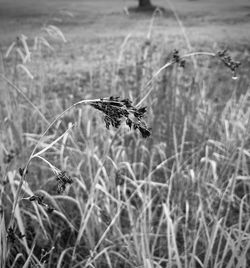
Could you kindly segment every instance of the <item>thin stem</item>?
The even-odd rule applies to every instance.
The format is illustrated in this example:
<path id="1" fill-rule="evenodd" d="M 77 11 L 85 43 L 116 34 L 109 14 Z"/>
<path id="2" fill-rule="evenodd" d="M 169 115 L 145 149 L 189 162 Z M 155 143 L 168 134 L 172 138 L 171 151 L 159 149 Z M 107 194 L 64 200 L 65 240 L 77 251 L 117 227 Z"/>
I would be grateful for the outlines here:
<path id="1" fill-rule="evenodd" d="M 11 86 L 21 95 L 22 95 L 23 98 L 36 110 L 41 117 L 46 123 L 48 126 L 49 122 L 44 116 L 38 108 L 29 100 L 26 96 L 18 87 L 2 74 L 0 74 L 1 78 L 5 81 Z"/>
<path id="2" fill-rule="evenodd" d="M 152 77 L 147 83 L 142 91 L 144 91 L 153 81 L 163 70 L 176 63 L 176 61 L 170 61 L 163 66 L 157 71 L 154 73 Z M 188 53 L 179 58 L 182 59 L 189 57 L 197 56 L 202 55 L 215 57 L 216 55 L 215 53 L 209 52 L 195 52 L 191 53 Z M 154 89 L 154 87 L 152 87 L 140 101 L 136 105 L 136 107 L 139 107 L 144 102 Z"/>

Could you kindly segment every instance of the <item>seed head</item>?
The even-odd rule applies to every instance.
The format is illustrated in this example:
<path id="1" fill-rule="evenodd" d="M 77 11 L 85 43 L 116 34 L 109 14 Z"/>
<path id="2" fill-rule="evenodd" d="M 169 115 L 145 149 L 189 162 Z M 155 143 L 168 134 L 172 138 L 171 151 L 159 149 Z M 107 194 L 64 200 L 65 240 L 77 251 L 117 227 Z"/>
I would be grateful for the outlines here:
<path id="1" fill-rule="evenodd" d="M 232 71 L 233 75 L 234 80 L 236 77 L 237 79 L 237 71 L 239 67 L 241 64 L 240 62 L 232 60 L 232 59 L 228 52 L 227 53 L 227 49 L 226 49 L 222 51 L 218 51 L 217 54 L 217 55 L 227 68 L 228 68 Z"/>
<path id="2" fill-rule="evenodd" d="M 132 126 L 135 129 L 139 129 L 139 130 L 144 138 L 149 137 L 151 133 L 145 122 L 142 120 L 145 115 L 147 110 L 146 107 L 137 108 L 132 105 L 132 101 L 128 99 L 124 99 L 120 100 L 120 98 L 111 96 L 110 98 L 100 99 L 99 101 L 95 101 L 90 104 L 91 106 L 100 111 L 104 114 L 104 121 L 108 130 L 110 125 L 118 129 L 123 121 L 128 125 L 131 130 Z"/>
<path id="3" fill-rule="evenodd" d="M 171 55 L 170 57 L 170 61 L 174 61 L 173 62 L 178 64 L 179 66 L 183 68 L 185 67 L 185 63 L 186 63 L 184 59 L 181 59 L 179 52 L 177 49 L 174 49 L 172 53 L 169 55 Z"/>

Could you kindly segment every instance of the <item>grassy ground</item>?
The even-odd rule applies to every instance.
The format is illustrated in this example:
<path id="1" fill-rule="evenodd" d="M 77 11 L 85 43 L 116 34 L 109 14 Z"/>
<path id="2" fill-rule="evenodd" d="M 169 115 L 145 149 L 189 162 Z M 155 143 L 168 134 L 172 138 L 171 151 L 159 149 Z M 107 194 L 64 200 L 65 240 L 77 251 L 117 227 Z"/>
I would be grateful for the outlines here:
<path id="1" fill-rule="evenodd" d="M 0 43 L 1 47 L 0 88 L 0 244 L 0 267 L 171 267 L 250 267 L 249 174 L 250 141 L 249 130 L 249 83 L 250 49 L 249 44 L 250 6 L 249 1 L 185 1 L 152 1 L 166 10 L 154 15 L 129 12 L 128 7 L 136 5 L 136 1 L 87 0 L 83 1 L 65 1 L 61 0 L 45 1 L 6 1 L 0 0 Z M 64 112 L 71 105 L 82 100 L 108 97 L 121 96 L 117 99 L 82 102 Z M 118 128 L 104 126 L 116 125 L 119 112 L 126 118 Z M 236 74 L 230 69 L 236 60 L 242 63 Z M 230 59 L 215 53 L 227 47 Z M 180 67 L 179 56 L 185 58 L 185 68 Z M 28 37 L 23 42 L 14 38 L 22 34 Z M 143 106 L 148 106 L 145 119 L 140 117 L 144 112 Z M 134 103 L 129 104 L 124 98 L 130 98 Z M 141 137 L 149 134 L 149 126 L 151 134 L 148 138 Z M 232 65 L 226 67 L 223 60 Z"/>
<path id="2" fill-rule="evenodd" d="M 38 2 L 35 6 L 32 1 L 28 0 L 18 1 L 7 1 L 1 0 L 1 41 L 7 41 L 9 36 L 13 38 L 16 33 L 26 33 L 30 36 L 33 31 L 34 35 L 44 23 L 48 22 L 58 23 L 66 35 L 89 39 L 97 36 L 118 35 L 125 35 L 133 29 L 133 32 L 144 30 L 148 22 L 148 17 L 141 16 L 138 22 L 138 15 L 130 14 L 130 18 L 123 14 L 123 8 L 137 5 L 135 1 L 113 1 L 109 0 L 101 1 L 66 1 L 60 0 Z M 197 38 L 196 29 L 201 28 L 204 33 L 214 34 L 214 40 L 228 37 L 237 39 L 239 36 L 248 38 L 244 32 L 249 22 L 250 9 L 249 2 L 245 0 L 236 1 L 188 1 L 180 0 L 174 2 L 174 6 L 185 25 L 194 26 L 194 36 Z M 155 4 L 163 7 L 167 10 L 165 15 L 159 26 L 160 30 L 167 35 L 169 31 L 177 31 L 174 26 L 178 26 L 175 20 L 168 1 L 160 0 L 162 1 L 154 1 Z M 61 18 L 61 23 L 55 20 Z M 235 30 L 234 26 L 238 26 L 242 25 Z M 214 28 L 218 28 L 215 33 Z M 192 26 L 189 30 L 193 30 Z"/>

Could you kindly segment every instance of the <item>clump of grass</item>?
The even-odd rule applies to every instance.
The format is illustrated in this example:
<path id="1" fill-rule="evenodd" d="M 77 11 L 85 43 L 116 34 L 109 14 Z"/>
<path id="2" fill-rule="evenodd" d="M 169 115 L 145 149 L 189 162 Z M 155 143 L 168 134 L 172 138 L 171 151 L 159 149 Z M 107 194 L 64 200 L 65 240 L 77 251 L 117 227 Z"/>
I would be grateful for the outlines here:
<path id="1" fill-rule="evenodd" d="M 146 107 L 140 108 L 138 109 L 132 106 L 132 102 L 128 99 L 119 101 L 119 98 L 110 97 L 106 99 L 88 100 L 82 100 L 74 104 L 59 115 L 56 118 L 49 126 L 46 130 L 42 135 L 39 140 L 32 152 L 30 157 L 26 165 L 22 170 L 22 174 L 20 183 L 18 189 L 17 199 L 14 201 L 12 217 L 14 213 L 15 209 L 21 189 L 23 183 L 28 172 L 28 167 L 32 159 L 38 157 L 51 166 L 53 170 L 55 170 L 57 174 L 56 179 L 58 182 L 58 192 L 60 193 L 64 191 L 66 187 L 66 184 L 71 184 L 72 180 L 68 177 L 64 171 L 57 172 L 55 168 L 46 160 L 39 156 L 50 148 L 62 138 L 64 137 L 65 133 L 58 138 L 42 150 L 36 153 L 35 152 L 43 138 L 54 124 L 67 112 L 73 108 L 81 104 L 89 105 L 99 110 L 105 114 L 104 120 L 108 129 L 110 124 L 117 128 L 121 125 L 122 119 L 126 118 L 126 124 L 131 128 L 137 129 L 138 128 L 144 138 L 148 137 L 150 134 L 150 132 L 146 125 L 146 123 L 141 121 L 146 112 Z"/>
<path id="2" fill-rule="evenodd" d="M 16 216 L 16 210 L 20 206 L 18 205 L 20 198 L 23 200 L 27 199 L 31 202 L 36 201 L 39 206 L 44 207 L 46 212 L 50 214 L 56 209 L 44 202 L 43 196 L 37 195 L 33 195 L 29 197 L 22 197 L 21 191 L 29 173 L 28 172 L 31 161 L 36 158 L 40 159 L 49 165 L 52 171 L 56 173 L 57 189 L 58 193 L 60 194 L 64 192 L 67 184 L 70 184 L 74 181 L 67 175 L 65 171 L 61 171 L 54 167 L 54 165 L 44 158 L 41 155 L 51 148 L 68 133 L 67 131 L 45 148 L 37 152 L 36 151 L 39 147 L 44 137 L 56 122 L 65 115 L 65 113 L 81 104 L 89 105 L 94 108 L 100 111 L 104 114 L 104 120 L 108 129 L 109 127 L 109 122 L 116 128 L 120 127 L 123 120 L 130 128 L 137 129 L 141 132 L 143 137 L 145 138 L 149 136 L 150 132 L 146 124 L 142 119 L 146 112 L 146 107 L 140 108 L 139 109 L 134 107 L 129 99 L 120 100 L 119 98 L 110 97 L 105 99 L 83 100 L 73 105 L 61 113 L 48 127 L 39 139 L 28 160 L 24 168 L 19 168 L 20 179 L 13 203 L 13 207 L 11 217 L 9 224 L 9 237 L 12 238 L 13 242 L 15 237 L 13 232 L 14 220 Z M 102 219 L 104 214 L 101 209 Z M 18 237 L 21 239 L 24 237 Z"/>
<path id="3" fill-rule="evenodd" d="M 249 224 L 248 213 L 249 209 L 247 192 L 249 187 L 247 180 L 249 173 L 247 166 L 249 156 L 248 143 L 248 95 L 240 99 L 232 98 L 220 112 L 215 115 L 213 103 L 201 94 L 188 92 L 186 100 L 178 87 L 161 87 L 167 92 L 157 97 L 163 102 L 156 102 L 157 87 L 152 87 L 135 106 L 130 99 L 115 97 L 81 100 L 58 114 L 54 120 L 46 125 L 46 129 L 42 135 L 27 135 L 28 146 L 34 145 L 33 150 L 18 172 L 7 170 L 6 178 L 10 181 L 9 186 L 3 185 L 1 196 L 6 195 L 8 200 L 12 200 L 12 218 L 8 220 L 9 230 L 5 228 L 2 217 L 0 240 L 5 242 L 7 237 L 12 237 L 16 247 L 20 254 L 10 251 L 5 254 L 5 263 L 45 267 L 70 267 L 207 267 L 246 267 L 249 261 L 247 255 L 249 248 L 248 235 Z M 134 130 L 138 130 L 143 138 L 149 137 L 151 130 L 144 121 L 147 111 L 141 104 L 152 96 L 153 104 L 158 105 L 160 110 L 152 109 L 153 117 L 160 120 L 152 127 L 152 134 L 159 129 L 168 131 L 163 140 L 155 139 L 151 145 L 130 132 L 121 133 L 120 129 L 123 124 Z M 169 67 L 176 65 L 187 68 L 186 58 L 192 55 L 204 55 L 221 58 L 217 53 L 197 52 L 181 56 L 176 49 L 161 68 L 153 74 L 152 80 L 148 85 L 155 85 L 153 81 Z M 116 131 L 107 135 L 100 126 L 95 109 L 102 114 L 107 129 L 114 127 Z M 239 65 L 221 53 L 223 63 L 232 71 L 236 71 Z M 28 185 L 38 172 L 38 190 L 34 193 Z M 10 164 L 17 160 L 9 149 L 6 163 Z M 159 82 L 161 86 L 167 85 L 167 79 Z M 62 121 L 66 121 L 66 131 L 61 127 Z M 169 73 L 179 79 L 178 72 Z M 49 169 L 47 169 L 37 161 L 43 161 Z M 23 210 L 21 200 L 28 203 Z M 19 236 L 19 230 L 25 233 L 26 237 Z M 93 114 L 81 107 L 86 105 Z M 65 120 L 67 113 L 72 116 Z M 149 95 L 154 89 L 156 94 Z M 43 190 L 46 184 L 48 191 Z M 141 69 L 147 65 L 142 63 Z M 38 168 L 31 172 L 37 164 Z M 20 161 L 16 161 L 19 168 Z"/>

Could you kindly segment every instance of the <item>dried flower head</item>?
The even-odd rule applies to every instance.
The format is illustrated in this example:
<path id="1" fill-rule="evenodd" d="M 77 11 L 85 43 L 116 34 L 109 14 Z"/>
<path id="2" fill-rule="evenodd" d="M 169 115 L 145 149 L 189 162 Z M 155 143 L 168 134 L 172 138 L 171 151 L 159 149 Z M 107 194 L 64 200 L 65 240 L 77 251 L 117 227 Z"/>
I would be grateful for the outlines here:
<path id="1" fill-rule="evenodd" d="M 217 54 L 217 55 L 224 64 L 227 67 L 231 70 L 233 74 L 233 78 L 237 77 L 237 71 L 239 67 L 241 64 L 240 62 L 232 60 L 232 59 L 228 52 L 227 53 L 227 49 L 226 49 L 222 51 L 218 51 Z"/>
<path id="2" fill-rule="evenodd" d="M 73 182 L 73 181 L 70 177 L 70 176 L 66 174 L 66 171 L 62 171 L 57 174 L 56 179 L 58 181 L 57 190 L 58 193 L 63 193 L 65 191 L 67 183 L 68 184 L 72 184 Z"/>
<path id="3" fill-rule="evenodd" d="M 170 61 L 174 61 L 173 62 L 178 64 L 179 66 L 183 68 L 185 67 L 185 62 L 186 64 L 185 60 L 180 57 L 179 52 L 177 49 L 174 49 L 172 53 L 170 53 Z"/>
<path id="4" fill-rule="evenodd" d="M 131 130 L 132 126 L 135 129 L 139 129 L 139 130 L 144 138 L 149 137 L 151 133 L 145 122 L 142 120 L 145 115 L 147 110 L 146 107 L 137 108 L 132 105 L 132 101 L 128 99 L 124 99 L 120 100 L 120 98 L 111 96 L 110 98 L 101 99 L 97 101 L 92 102 L 90 105 L 96 109 L 100 110 L 104 115 L 104 121 L 108 130 L 111 125 L 116 128 L 120 127 L 121 124 L 124 120 Z"/>

